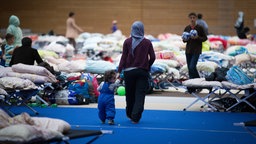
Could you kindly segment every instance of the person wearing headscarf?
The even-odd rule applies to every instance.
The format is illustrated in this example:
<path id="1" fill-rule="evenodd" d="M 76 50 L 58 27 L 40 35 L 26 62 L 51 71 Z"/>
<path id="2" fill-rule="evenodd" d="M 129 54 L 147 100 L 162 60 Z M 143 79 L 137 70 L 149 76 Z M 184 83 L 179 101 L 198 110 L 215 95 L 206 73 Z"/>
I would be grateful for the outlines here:
<path id="1" fill-rule="evenodd" d="M 149 72 L 151 67 L 155 60 L 155 53 L 152 44 L 150 40 L 144 37 L 144 24 L 140 21 L 136 21 L 132 24 L 131 31 L 131 36 L 124 41 L 122 54 L 118 68 L 118 72 L 121 73 L 123 72 L 125 84 L 126 98 L 126 114 L 129 119 L 134 123 L 138 123 L 142 116 L 144 110 L 144 106 L 146 91 L 148 87 L 149 83 L 148 84 Z"/>
<path id="2" fill-rule="evenodd" d="M 118 30 L 117 24 L 117 20 L 113 20 L 112 23 L 112 28 L 111 26 L 112 33 L 113 33 Z"/>
<path id="3" fill-rule="evenodd" d="M 9 19 L 9 25 L 6 31 L 6 33 L 8 33 L 14 35 L 14 47 L 18 47 L 22 45 L 21 42 L 21 41 L 23 37 L 22 31 L 20 27 L 20 21 L 18 17 L 14 15 L 11 15 Z"/>
<path id="4" fill-rule="evenodd" d="M 10 66 L 20 63 L 30 65 L 34 65 L 35 61 L 36 61 L 37 65 L 38 64 L 42 63 L 43 61 L 39 54 L 37 50 L 31 47 L 32 46 L 32 42 L 31 38 L 27 37 L 24 37 L 22 40 L 22 46 L 18 48 L 14 49 L 12 57 L 10 62 Z"/>

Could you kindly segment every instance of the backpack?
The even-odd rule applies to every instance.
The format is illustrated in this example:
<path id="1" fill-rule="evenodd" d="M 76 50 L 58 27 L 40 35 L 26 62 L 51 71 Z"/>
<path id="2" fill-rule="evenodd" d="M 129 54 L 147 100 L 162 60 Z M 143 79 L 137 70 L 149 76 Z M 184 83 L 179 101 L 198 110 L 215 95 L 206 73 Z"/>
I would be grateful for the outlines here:
<path id="1" fill-rule="evenodd" d="M 253 83 L 254 79 L 248 76 L 242 69 L 237 66 L 232 66 L 227 72 L 226 79 L 227 77 L 227 80 L 235 84 L 240 85 L 248 84 Z"/>

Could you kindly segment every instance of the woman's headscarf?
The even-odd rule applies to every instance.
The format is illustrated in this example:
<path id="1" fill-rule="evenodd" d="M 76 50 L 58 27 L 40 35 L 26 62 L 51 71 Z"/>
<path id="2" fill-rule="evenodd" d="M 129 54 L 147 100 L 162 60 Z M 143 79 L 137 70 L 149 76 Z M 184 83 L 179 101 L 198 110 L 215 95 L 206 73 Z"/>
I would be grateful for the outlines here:
<path id="1" fill-rule="evenodd" d="M 135 21 L 132 25 L 131 29 L 132 45 L 132 53 L 133 55 L 134 50 L 137 46 L 144 38 L 144 26 L 142 22 L 140 21 Z"/>

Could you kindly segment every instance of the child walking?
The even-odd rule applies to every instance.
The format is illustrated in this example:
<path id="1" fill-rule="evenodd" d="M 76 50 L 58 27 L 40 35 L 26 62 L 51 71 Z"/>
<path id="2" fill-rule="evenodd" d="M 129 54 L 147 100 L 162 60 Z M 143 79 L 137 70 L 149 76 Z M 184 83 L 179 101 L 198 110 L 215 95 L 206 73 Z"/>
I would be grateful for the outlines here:
<path id="1" fill-rule="evenodd" d="M 116 82 L 116 77 L 117 75 L 115 71 L 113 70 L 109 70 L 111 71 L 106 71 L 104 75 L 104 82 L 101 82 L 98 88 L 98 90 L 100 93 L 99 97 L 98 98 L 98 111 L 99 109 L 98 115 L 102 123 L 105 123 L 106 119 L 107 120 L 109 125 L 114 125 L 114 120 L 116 112 L 115 108 L 115 104 L 114 93 L 115 89 L 118 85 L 118 82 Z"/>

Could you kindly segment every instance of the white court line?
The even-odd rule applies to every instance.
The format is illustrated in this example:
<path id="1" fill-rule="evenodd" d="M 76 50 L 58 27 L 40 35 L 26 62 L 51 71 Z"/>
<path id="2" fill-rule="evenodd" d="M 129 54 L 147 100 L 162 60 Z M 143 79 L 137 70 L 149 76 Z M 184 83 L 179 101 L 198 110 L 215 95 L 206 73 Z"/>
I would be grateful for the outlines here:
<path id="1" fill-rule="evenodd" d="M 149 130 L 155 130 L 172 131 L 186 131 L 203 132 L 220 133 L 231 133 L 244 134 L 248 134 L 248 132 L 234 131 L 217 130 L 213 130 L 209 129 L 211 130 L 197 129 L 189 129 L 173 128 L 163 128 L 147 127 L 140 127 L 124 126 L 119 125 L 121 124 L 116 124 L 116 127 L 115 125 L 107 126 L 109 125 L 104 125 L 104 129 L 103 126 L 97 125 L 99 126 L 95 125 L 71 125 L 72 127 L 81 128 L 85 127 L 88 128 L 88 127 L 95 128 L 100 128 L 100 130 L 102 130 L 110 128 L 114 128 L 129 129 L 140 129 L 144 130 L 142 129 Z"/>

